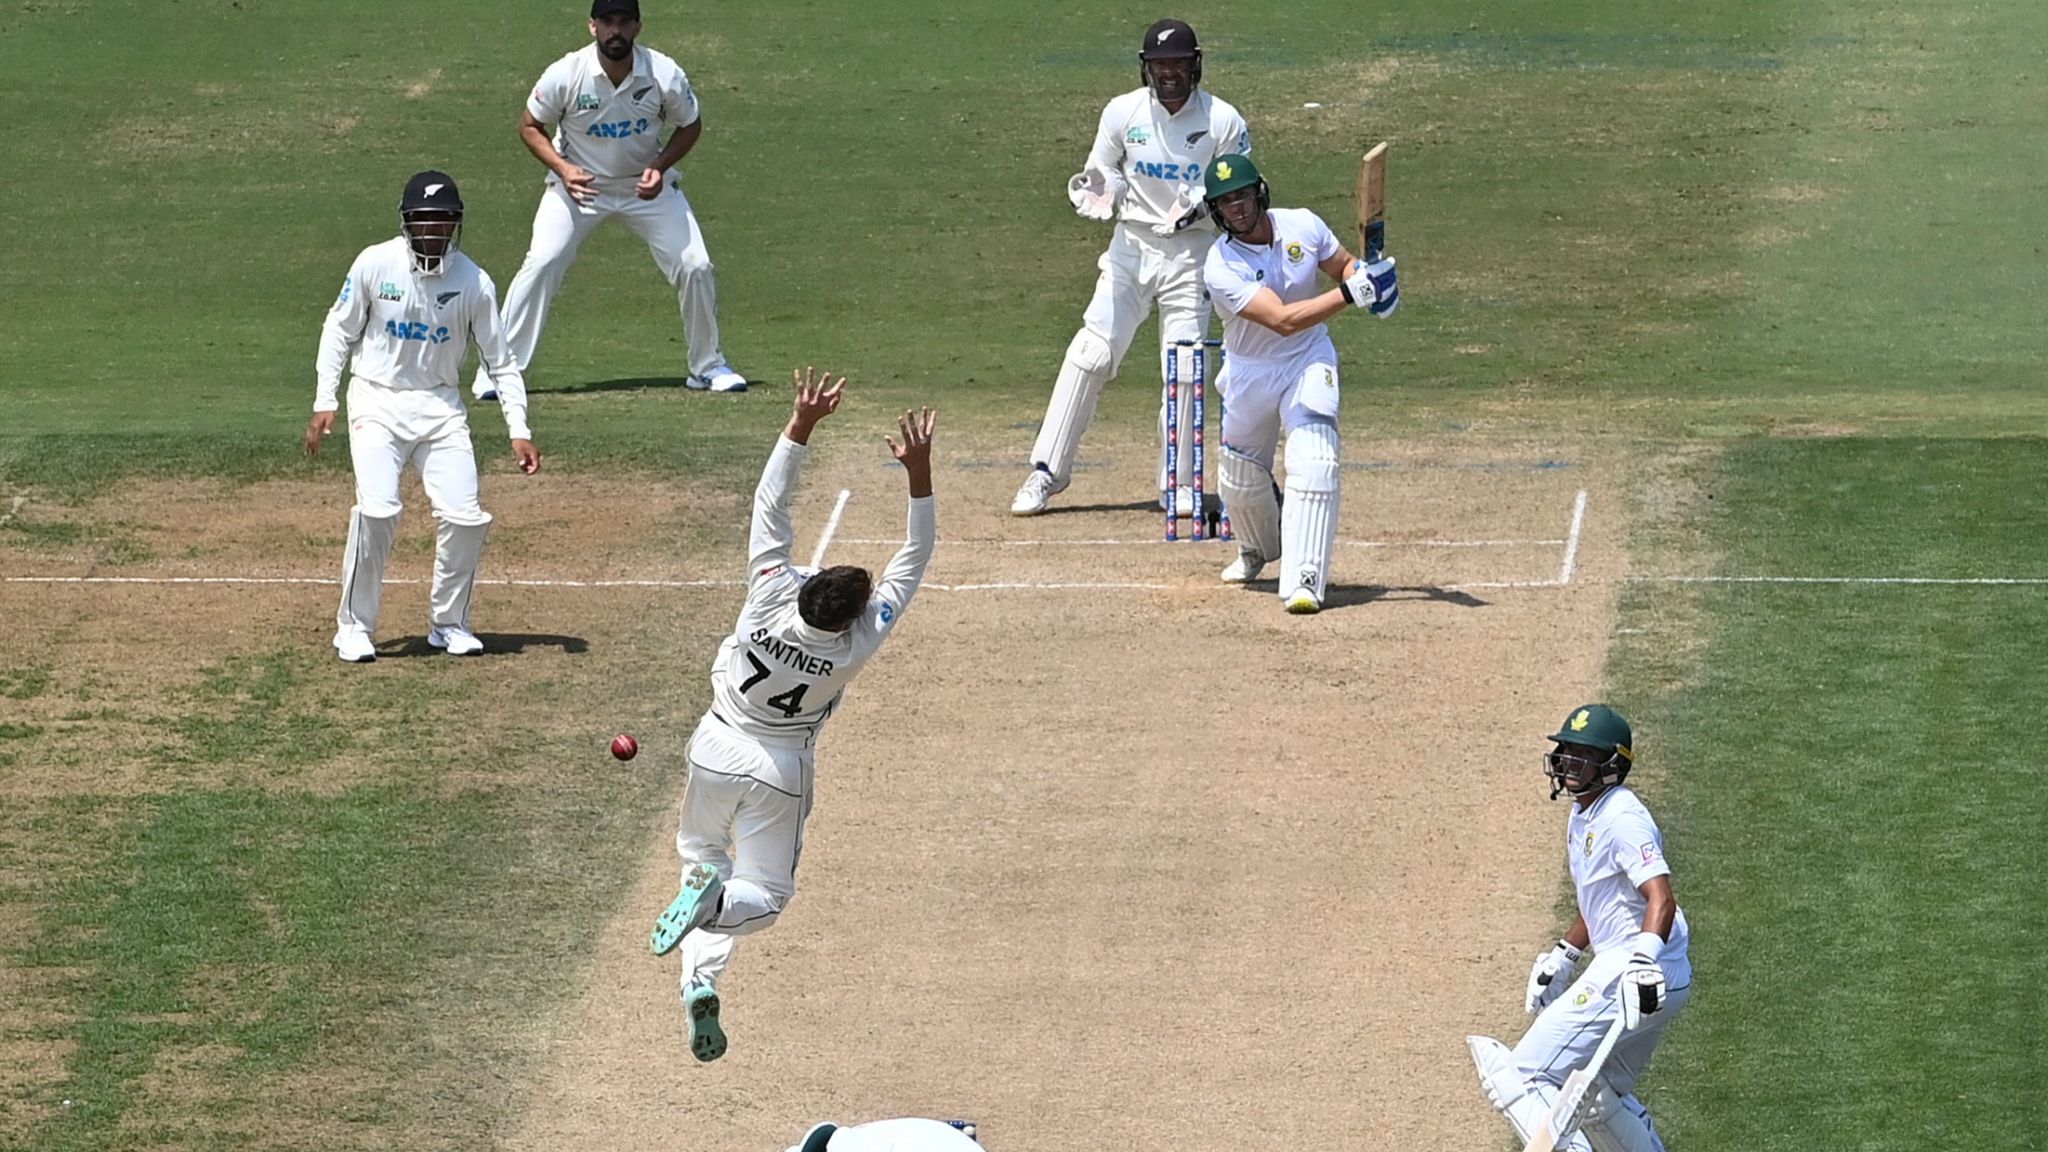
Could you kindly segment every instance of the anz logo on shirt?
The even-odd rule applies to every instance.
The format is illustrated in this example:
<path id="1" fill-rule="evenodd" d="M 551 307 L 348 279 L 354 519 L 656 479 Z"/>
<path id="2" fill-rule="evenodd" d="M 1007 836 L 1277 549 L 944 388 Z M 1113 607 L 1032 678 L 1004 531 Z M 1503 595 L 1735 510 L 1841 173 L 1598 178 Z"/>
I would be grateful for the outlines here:
<path id="1" fill-rule="evenodd" d="M 586 131 L 586 135 L 594 137 L 618 139 L 630 138 L 651 130 L 652 122 L 646 118 L 603 122 L 594 122 Z"/>
<path id="2" fill-rule="evenodd" d="M 452 337 L 447 326 L 430 327 L 423 323 L 392 320 L 386 322 L 385 328 L 388 335 L 402 341 L 423 341 L 436 345 L 444 343 Z"/>
<path id="3" fill-rule="evenodd" d="M 1200 164 L 1190 164 L 1160 163 L 1140 161 L 1134 161 L 1131 166 L 1134 174 L 1166 180 L 1195 183 L 1203 180 L 1203 170 Z"/>

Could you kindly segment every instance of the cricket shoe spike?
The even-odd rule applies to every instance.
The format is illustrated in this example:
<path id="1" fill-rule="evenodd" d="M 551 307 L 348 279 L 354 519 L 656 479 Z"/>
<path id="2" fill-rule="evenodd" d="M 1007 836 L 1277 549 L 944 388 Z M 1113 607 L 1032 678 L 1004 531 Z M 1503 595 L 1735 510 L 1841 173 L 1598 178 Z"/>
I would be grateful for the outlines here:
<path id="1" fill-rule="evenodd" d="M 466 629 L 456 626 L 433 626 L 429 631 L 427 641 L 431 647 L 444 650 L 454 656 L 471 656 L 480 654 L 485 650 L 482 641 Z"/>
<path id="2" fill-rule="evenodd" d="M 1222 571 L 1221 580 L 1226 583 L 1243 584 L 1256 580 L 1267 563 L 1267 559 L 1255 550 L 1241 547 L 1237 559 Z"/>
<path id="3" fill-rule="evenodd" d="M 695 864 L 683 873 L 679 893 L 659 917 L 650 935 L 651 950 L 658 956 L 671 952 L 688 932 L 702 926 L 716 916 L 721 902 L 723 883 L 715 867 L 708 864 Z"/>
<path id="4" fill-rule="evenodd" d="M 699 1062 L 715 1061 L 725 1054 L 728 1046 L 727 1039 L 720 1022 L 721 1002 L 716 990 L 707 986 L 697 986 L 685 993 L 684 1004 L 691 1031 L 691 1051 Z"/>
<path id="5" fill-rule="evenodd" d="M 1011 515 L 1022 517 L 1039 515 L 1046 511 L 1051 497 L 1059 494 L 1069 488 L 1070 480 L 1056 479 L 1048 469 L 1035 466 L 1017 493 L 1011 506 Z"/>
<path id="6" fill-rule="evenodd" d="M 367 631 L 359 627 L 345 627 L 337 630 L 332 642 L 340 660 L 352 663 L 363 663 L 374 662 L 377 656 L 374 645 Z"/>

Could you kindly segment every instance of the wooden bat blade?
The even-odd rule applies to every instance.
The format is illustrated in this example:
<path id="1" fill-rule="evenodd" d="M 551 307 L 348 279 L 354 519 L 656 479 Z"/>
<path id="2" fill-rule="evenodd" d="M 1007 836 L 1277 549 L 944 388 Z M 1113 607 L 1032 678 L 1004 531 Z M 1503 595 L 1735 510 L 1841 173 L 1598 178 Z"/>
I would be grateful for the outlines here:
<path id="1" fill-rule="evenodd" d="M 1388 143 L 1383 141 L 1365 153 L 1361 161 L 1356 188 L 1356 204 L 1361 250 L 1368 261 L 1377 259 L 1384 246 L 1384 229 Z"/>

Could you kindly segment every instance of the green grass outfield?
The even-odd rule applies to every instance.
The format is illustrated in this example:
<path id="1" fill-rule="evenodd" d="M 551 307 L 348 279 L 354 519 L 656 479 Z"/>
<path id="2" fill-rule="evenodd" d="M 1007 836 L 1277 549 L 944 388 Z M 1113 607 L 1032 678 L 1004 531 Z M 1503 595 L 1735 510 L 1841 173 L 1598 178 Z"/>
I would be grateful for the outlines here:
<path id="1" fill-rule="evenodd" d="M 1684 448 L 1699 498 L 1654 541 L 1676 575 L 2048 577 L 2040 531 L 2047 281 L 2039 143 L 2048 132 L 2048 7 L 2033 0 L 1703 0 L 1681 6 L 1557 0 L 1491 6 L 1307 1 L 1181 8 L 1209 44 L 1207 83 L 1245 110 L 1278 202 L 1317 208 L 1344 232 L 1358 148 L 1394 140 L 1389 237 L 1406 289 L 1399 322 L 1334 326 L 1355 394 L 1348 421 L 1446 444 L 1535 436 L 1641 463 Z M 12 802 L 0 815 L 0 901 L 29 910 L 33 931 L 0 943 L 6 965 L 47 974 L 41 1040 L 65 1044 L 65 1080 L 0 1103 L 0 1132 L 22 1149 L 261 1144 L 261 1116 L 280 1084 L 342 1085 L 323 1147 L 456 1146 L 503 1123 L 487 1066 L 507 1006 L 540 1003 L 630 869 L 644 814 L 670 792 L 664 779 L 514 779 L 513 760 L 564 752 L 560 734 L 517 728 L 473 766 L 500 785 L 448 802 L 416 733 L 468 710 L 467 687 L 439 667 L 408 668 L 373 699 L 339 696 L 323 653 L 283 651 L 205 667 L 165 698 L 187 718 L 143 752 L 151 772 L 196 783 L 155 794 Z M 1644 789 L 1667 820 L 1703 990 L 1646 1088 L 1676 1148 L 1752 1149 L 2046 1148 L 2042 937 L 2032 878 L 2045 811 L 2038 724 L 2041 591 L 2022 586 L 1636 585 L 1626 594 L 1613 689 L 1643 727 Z M 455 173 L 471 206 L 464 246 L 505 285 L 522 256 L 539 177 L 511 128 L 540 68 L 585 36 L 576 3 L 323 4 L 262 0 L 35 0 L 0 7 L 0 89 L 14 110 L 0 192 L 0 495 L 64 501 L 143 475 L 342 477 L 343 456 L 299 457 L 319 319 L 353 253 L 389 232 L 403 178 L 426 165 Z M 771 379 L 805 360 L 852 365 L 880 404 L 936 399 L 955 429 L 1022 449 L 1088 291 L 1105 232 L 1075 219 L 1061 194 L 1107 97 L 1134 84 L 1133 41 L 1153 7 L 905 2 L 650 6 L 645 41 L 682 59 L 704 102 L 707 136 L 685 171 L 715 259 L 729 350 L 741 369 Z M 682 372 L 674 302 L 635 240 L 610 228 L 584 248 L 532 372 L 535 429 L 553 468 L 677 474 L 730 490 L 744 486 L 782 403 L 636 386 Z M 39 739 L 121 722 L 126 708 L 33 664 L 0 669 L 0 776 L 87 754 Z M 234 1051 L 188 1114 L 143 1114 L 151 1056 L 213 1044 Z M 36 532 L 0 523 L 0 572 L 34 567 Z M 1148 422 L 1147 388 L 1112 387 L 1101 420 Z M 60 733 L 13 712 L 59 692 L 79 700 Z M 699 705 L 694 684 L 643 719 L 680 725 Z M 338 794 L 311 781 L 339 762 L 366 766 Z M 670 686 L 624 681 L 612 692 L 652 700 Z M 405 1091 L 421 1075 L 444 1091 L 425 1104 Z"/>

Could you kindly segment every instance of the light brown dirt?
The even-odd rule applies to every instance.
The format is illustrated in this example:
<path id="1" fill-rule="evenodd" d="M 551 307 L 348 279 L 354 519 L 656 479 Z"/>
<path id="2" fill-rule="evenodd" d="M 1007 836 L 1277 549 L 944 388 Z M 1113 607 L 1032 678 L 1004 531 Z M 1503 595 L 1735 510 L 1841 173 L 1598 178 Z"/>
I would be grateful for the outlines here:
<path id="1" fill-rule="evenodd" d="M 572 1152 L 625 1147 L 781 1148 L 817 1119 L 917 1114 L 972 1116 L 1000 1150 L 1140 1147 L 1349 1149 L 1364 1143 L 1456 1150 L 1497 1148 L 1504 1132 L 1479 1095 L 1463 1046 L 1466 1032 L 1515 1033 L 1526 961 L 1553 930 L 1560 808 L 1546 804 L 1537 758 L 1555 718 L 1596 691 L 1611 615 L 1617 520 L 1581 468 L 1529 471 L 1530 452 L 1463 460 L 1362 443 L 1346 455 L 1396 466 L 1347 474 L 1345 536 L 1410 544 L 1346 550 L 1338 578 L 1352 604 L 1308 619 L 1285 617 L 1271 593 L 1217 587 L 1225 546 L 1056 547 L 1003 541 L 1153 536 L 1158 518 L 1138 511 L 1068 512 L 1022 523 L 998 514 L 1018 477 L 1003 468 L 949 473 L 934 581 L 1054 579 L 1161 583 L 1166 589 L 924 593 L 821 743 L 818 798 L 796 900 L 780 925 L 743 943 L 724 987 L 731 1054 L 702 1067 L 688 1056 L 674 990 L 678 964 L 645 954 L 647 922 L 673 892 L 675 860 L 666 843 L 651 843 L 635 897 L 604 932 L 588 991 L 544 1042 L 550 1071 L 532 1093 L 510 1147 Z M 841 538 L 882 540 L 901 530 L 899 480 L 856 453 L 831 458 L 813 475 L 800 522 L 815 532 L 840 486 L 856 491 Z M 1557 546 L 1456 549 L 1415 546 L 1421 539 L 1562 536 L 1574 490 L 1594 487 L 1579 582 L 1568 588 L 1441 591 L 1453 579 L 1542 580 L 1556 576 Z M 1144 491 L 1142 473 L 1087 472 L 1066 507 Z M 846 543 L 833 558 L 880 564 L 889 546 Z"/>

